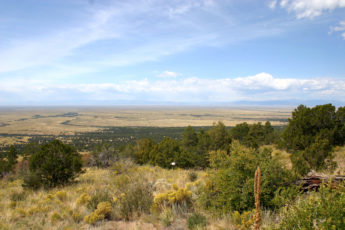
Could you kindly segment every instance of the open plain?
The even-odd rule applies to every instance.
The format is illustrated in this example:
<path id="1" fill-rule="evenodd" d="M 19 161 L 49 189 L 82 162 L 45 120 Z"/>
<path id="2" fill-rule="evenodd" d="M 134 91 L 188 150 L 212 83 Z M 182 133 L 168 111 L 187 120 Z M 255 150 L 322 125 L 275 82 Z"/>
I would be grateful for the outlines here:
<path id="1" fill-rule="evenodd" d="M 77 108 L 71 107 L 25 108 L 0 108 L 0 133 L 13 134 L 35 134 L 50 135 L 67 134 L 72 135 L 76 132 L 82 132 L 95 131 L 110 127 L 184 127 L 189 125 L 194 126 L 211 126 L 214 122 L 221 121 L 227 126 L 233 126 L 239 123 L 245 122 L 250 123 L 270 121 L 272 125 L 285 125 L 288 119 L 291 115 L 292 108 L 262 107 L 186 107 L 160 107 L 81 107 Z"/>

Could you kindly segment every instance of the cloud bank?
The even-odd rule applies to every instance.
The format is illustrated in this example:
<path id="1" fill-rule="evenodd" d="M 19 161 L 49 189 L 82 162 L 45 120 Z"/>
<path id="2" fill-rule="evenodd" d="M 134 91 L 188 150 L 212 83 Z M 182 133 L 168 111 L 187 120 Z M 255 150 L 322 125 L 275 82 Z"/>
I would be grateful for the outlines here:
<path id="1" fill-rule="evenodd" d="M 324 78 L 312 79 L 276 78 L 267 73 L 260 73 L 253 76 L 232 78 L 214 79 L 205 79 L 196 77 L 180 79 L 142 80 L 125 81 L 117 83 L 75 84 L 50 84 L 42 82 L 31 82 L 29 81 L 20 83 L 8 81 L 0 85 L 0 105 L 13 104 L 28 104 L 63 103 L 68 104 L 71 100 L 80 101 L 90 101 L 95 102 L 100 101 L 115 105 L 117 101 L 160 102 L 193 103 L 232 102 L 244 100 L 257 101 L 284 100 L 295 99 L 306 100 L 310 99 L 315 100 L 333 100 L 344 101 L 345 91 L 345 80 L 339 79 Z"/>
<path id="2" fill-rule="evenodd" d="M 294 12 L 295 13 L 297 18 L 301 19 L 302 18 L 310 18 L 310 19 L 320 15 L 326 11 L 331 11 L 336 9 L 337 8 L 344 8 L 345 6 L 345 0 L 281 0 L 280 3 L 280 7 L 286 9 L 290 12 Z M 275 3 L 270 3 L 272 4 L 268 6 L 275 6 Z"/>

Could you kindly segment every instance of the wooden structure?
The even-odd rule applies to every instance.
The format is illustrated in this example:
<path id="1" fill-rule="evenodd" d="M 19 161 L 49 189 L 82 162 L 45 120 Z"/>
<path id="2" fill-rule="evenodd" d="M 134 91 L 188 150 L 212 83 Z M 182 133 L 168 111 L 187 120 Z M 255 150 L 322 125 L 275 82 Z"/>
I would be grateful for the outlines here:
<path id="1" fill-rule="evenodd" d="M 301 186 L 301 190 L 304 192 L 314 191 L 318 191 L 318 190 L 323 183 L 326 184 L 331 184 L 332 187 L 336 187 L 341 183 L 345 183 L 345 175 L 336 175 L 332 176 L 323 174 L 308 174 L 307 176 L 301 179 L 296 182 L 297 185 Z"/>

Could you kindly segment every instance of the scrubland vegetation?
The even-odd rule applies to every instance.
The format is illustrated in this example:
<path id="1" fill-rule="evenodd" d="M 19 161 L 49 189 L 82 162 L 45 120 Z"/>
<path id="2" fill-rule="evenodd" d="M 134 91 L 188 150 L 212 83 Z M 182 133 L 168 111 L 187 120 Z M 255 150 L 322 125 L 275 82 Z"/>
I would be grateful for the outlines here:
<path id="1" fill-rule="evenodd" d="M 115 143 L 102 143 L 89 154 L 80 155 L 75 148 L 56 140 L 41 145 L 32 143 L 19 152 L 13 146 L 0 157 L 1 180 L 0 185 L 0 229 L 249 229 L 253 229 L 256 210 L 254 202 L 254 174 L 257 168 L 261 168 L 260 204 L 261 208 L 261 229 L 345 229 L 345 187 L 341 184 L 334 186 L 323 185 L 320 190 L 302 194 L 295 181 L 312 171 L 332 174 L 344 171 L 345 147 L 345 107 L 337 108 L 329 104 L 310 108 L 301 105 L 293 112 L 286 128 L 282 130 L 271 126 L 270 122 L 249 124 L 241 123 L 230 129 L 221 122 L 216 123 L 209 129 L 195 129 L 189 126 L 182 131 L 181 138 L 164 137 L 159 142 L 148 138 L 139 139 L 135 143 L 117 148 Z"/>

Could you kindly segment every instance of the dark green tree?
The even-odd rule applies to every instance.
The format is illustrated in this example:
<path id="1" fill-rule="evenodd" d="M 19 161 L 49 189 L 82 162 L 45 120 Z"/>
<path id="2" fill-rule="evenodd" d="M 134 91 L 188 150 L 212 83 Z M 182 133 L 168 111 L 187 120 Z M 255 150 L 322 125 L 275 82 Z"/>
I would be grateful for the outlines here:
<path id="1" fill-rule="evenodd" d="M 141 164 L 145 164 L 150 162 L 150 152 L 154 149 L 155 143 L 150 139 L 145 138 L 143 139 L 139 139 L 136 143 L 134 147 L 134 158 L 136 163 Z"/>
<path id="2" fill-rule="evenodd" d="M 26 160 L 35 153 L 39 151 L 40 149 L 40 145 L 36 142 L 31 142 L 27 144 L 26 144 L 22 153 L 24 160 Z"/>
<path id="3" fill-rule="evenodd" d="M 250 129 L 248 124 L 245 122 L 243 123 L 237 124 L 236 126 L 230 129 L 230 135 L 233 139 L 237 140 L 241 143 L 243 143 L 248 134 L 249 130 Z"/>
<path id="4" fill-rule="evenodd" d="M 210 138 L 210 149 L 208 150 L 229 150 L 229 147 L 231 143 L 231 138 L 224 124 L 225 123 L 223 123 L 219 121 L 218 123 L 214 123 L 212 127 L 208 130 L 208 134 Z"/>
<path id="5" fill-rule="evenodd" d="M 172 139 L 168 137 L 165 137 L 162 142 L 161 142 L 153 148 L 153 149 L 150 153 L 150 163 L 162 167 L 167 168 L 171 168 L 174 166 L 170 164 L 173 162 L 177 163 L 177 161 L 180 156 L 181 151 L 179 143 L 175 140 Z M 176 164 L 176 167 L 180 167 L 180 166 Z"/>
<path id="6" fill-rule="evenodd" d="M 267 121 L 263 126 L 261 122 L 255 123 L 250 125 L 245 122 L 240 124 L 238 124 L 233 128 L 230 130 L 230 134 L 232 138 L 238 140 L 242 144 L 246 145 L 248 147 L 257 148 L 265 144 L 270 144 L 274 142 L 275 136 L 274 129 L 269 121 Z"/>
<path id="7" fill-rule="evenodd" d="M 336 130 L 334 139 L 335 145 L 339 145 L 340 146 L 345 144 L 345 105 L 344 107 L 340 107 L 337 109 L 336 116 Z"/>
<path id="8" fill-rule="evenodd" d="M 11 146 L 10 147 L 7 153 L 7 160 L 10 168 L 14 168 L 13 167 L 17 162 L 18 154 L 14 146 L 13 145 Z"/>
<path id="9" fill-rule="evenodd" d="M 294 178 L 289 170 L 285 169 L 278 159 L 274 158 L 270 149 L 261 149 L 257 150 L 240 145 L 236 140 L 231 145 L 231 154 L 223 158 L 223 163 L 216 166 L 224 166 L 210 173 L 205 187 L 205 192 L 201 200 L 206 209 L 213 210 L 220 214 L 235 211 L 253 210 L 254 206 L 254 173 L 258 166 L 261 168 L 261 205 L 266 208 L 273 209 L 276 205 L 273 200 L 277 191 L 282 187 L 290 186 Z"/>
<path id="10" fill-rule="evenodd" d="M 198 142 L 198 138 L 197 134 L 193 128 L 194 127 L 188 126 L 184 131 L 182 134 L 182 139 L 181 141 L 182 147 L 189 149 L 187 148 L 192 148 L 196 146 L 197 146 Z"/>
<path id="11" fill-rule="evenodd" d="M 271 144 L 275 141 L 276 135 L 275 136 L 275 131 L 270 122 L 271 121 L 266 121 L 264 127 L 263 126 L 264 130 L 264 144 Z"/>
<path id="12" fill-rule="evenodd" d="M 302 174 L 306 173 L 310 170 L 330 169 L 334 168 L 335 162 L 332 161 L 333 157 L 332 152 L 333 146 L 344 144 L 345 140 L 345 121 L 345 111 L 344 107 L 340 107 L 336 112 L 336 107 L 331 104 L 327 104 L 323 105 L 319 105 L 312 108 L 309 108 L 303 105 L 298 106 L 294 111 L 287 127 L 282 134 L 283 146 L 293 153 L 292 160 L 294 168 Z"/>
<path id="13" fill-rule="evenodd" d="M 0 178 L 9 173 L 13 170 L 14 167 L 17 163 L 18 154 L 13 144 L 5 154 L 5 156 L 0 156 Z"/>
<path id="14" fill-rule="evenodd" d="M 40 150 L 32 155 L 29 160 L 29 167 L 30 173 L 24 180 L 23 186 L 26 187 L 37 188 L 41 186 L 48 188 L 66 184 L 74 180 L 75 177 L 82 173 L 82 163 L 81 156 L 74 147 L 64 144 L 59 140 L 54 140 L 41 146 Z"/>

